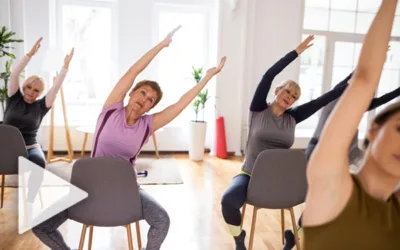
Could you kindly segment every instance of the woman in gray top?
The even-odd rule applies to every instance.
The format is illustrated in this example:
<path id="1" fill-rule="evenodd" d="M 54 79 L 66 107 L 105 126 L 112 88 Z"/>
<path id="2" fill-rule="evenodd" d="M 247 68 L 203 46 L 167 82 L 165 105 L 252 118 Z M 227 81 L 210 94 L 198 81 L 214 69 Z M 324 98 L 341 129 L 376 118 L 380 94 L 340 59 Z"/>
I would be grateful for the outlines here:
<path id="1" fill-rule="evenodd" d="M 65 56 L 64 63 L 58 75 L 47 93 L 42 97 L 40 97 L 45 89 L 45 83 L 43 78 L 37 75 L 29 76 L 22 85 L 22 91 L 20 84 L 20 74 L 38 51 L 41 45 L 42 38 L 39 38 L 31 49 L 13 68 L 7 87 L 7 92 L 6 107 L 4 115 L 4 124 L 16 127 L 21 133 L 25 143 L 29 160 L 44 169 L 46 163 L 44 154 L 37 140 L 37 133 L 43 118 L 51 108 L 56 98 L 57 94 L 63 83 L 68 71 L 69 65 L 73 57 L 74 49 L 72 49 L 70 53 Z M 32 203 L 35 198 L 36 194 L 35 190 L 31 185 L 38 183 L 42 176 L 32 176 L 28 182 L 30 188 L 28 194 L 28 201 Z"/>
<path id="2" fill-rule="evenodd" d="M 314 39 L 314 36 L 310 36 L 294 50 L 290 52 L 273 65 L 264 75 L 256 90 L 252 101 L 250 107 L 248 140 L 245 153 L 246 157 L 242 167 L 242 172 L 234 178 L 230 186 L 223 196 L 221 203 L 223 216 L 230 229 L 232 235 L 234 236 L 237 250 L 241 250 L 246 249 L 244 245 L 245 232 L 241 227 L 241 218 L 240 209 L 246 201 L 247 188 L 253 168 L 253 165 L 259 153 L 267 149 L 286 148 L 290 148 L 294 141 L 295 126 L 338 97 L 342 94 L 347 85 L 342 83 L 340 87 L 334 89 L 316 99 L 302 105 L 296 107 L 290 108 L 294 102 L 298 100 L 300 96 L 300 88 L 298 84 L 291 80 L 285 81 L 275 89 L 275 97 L 272 103 L 267 104 L 266 99 L 273 80 L 281 71 L 298 57 L 303 52 L 311 46 L 310 42 Z"/>

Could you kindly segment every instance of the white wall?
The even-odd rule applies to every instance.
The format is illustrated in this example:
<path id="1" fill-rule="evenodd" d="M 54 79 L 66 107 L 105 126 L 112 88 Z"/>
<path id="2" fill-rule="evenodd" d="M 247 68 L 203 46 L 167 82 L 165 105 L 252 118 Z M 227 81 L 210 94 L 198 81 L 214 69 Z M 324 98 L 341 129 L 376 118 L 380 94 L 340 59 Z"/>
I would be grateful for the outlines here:
<path id="1" fill-rule="evenodd" d="M 212 131 L 214 122 L 214 118 L 219 115 L 224 117 L 228 151 L 240 154 L 240 150 L 244 148 L 246 138 L 248 109 L 252 95 L 263 73 L 278 59 L 298 45 L 301 37 L 302 1 L 280 0 L 239 0 L 237 8 L 234 12 L 231 8 L 231 0 L 222 0 L 218 1 L 208 0 L 173 0 L 180 4 L 194 4 L 206 6 L 214 6 L 219 18 L 214 28 L 218 28 L 218 43 L 215 47 L 216 57 L 211 59 L 217 64 L 217 59 L 223 56 L 227 56 L 228 60 L 223 70 L 212 83 L 218 96 L 216 113 L 209 121 L 208 135 L 206 144 L 208 148 L 213 148 L 213 135 Z M 171 0 L 118 0 L 117 57 L 120 75 L 146 51 L 154 45 L 152 38 L 152 10 L 154 3 L 171 3 Z M 47 50 L 50 37 L 49 17 L 44 14 L 38 15 L 38 10 L 42 13 L 50 8 L 49 0 L 37 0 L 33 1 L 11 0 L 11 25 L 12 29 L 23 35 L 25 50 L 19 48 L 18 56 L 23 55 L 39 36 L 44 36 L 44 41 L 41 50 Z M 159 150 L 174 151 L 187 150 L 185 131 L 181 129 L 168 127 L 157 135 Z M 289 78 L 297 80 L 298 60 L 277 77 L 274 83 Z M 55 150 L 66 150 L 63 128 L 56 128 L 56 135 Z M 81 150 L 83 135 L 71 128 L 74 150 Z M 43 74 L 39 66 L 45 53 L 41 53 L 28 67 L 28 71 Z M 38 139 L 47 150 L 48 127 L 42 126 Z M 0 0 L 0 9 L 3 14 L 7 0 Z M 144 73 L 143 77 L 150 75 L 154 69 L 150 66 Z M 151 139 L 143 150 L 153 150 Z M 307 141 L 296 140 L 295 146 L 301 145 Z M 87 148 L 91 148 L 92 138 L 89 138 Z"/>

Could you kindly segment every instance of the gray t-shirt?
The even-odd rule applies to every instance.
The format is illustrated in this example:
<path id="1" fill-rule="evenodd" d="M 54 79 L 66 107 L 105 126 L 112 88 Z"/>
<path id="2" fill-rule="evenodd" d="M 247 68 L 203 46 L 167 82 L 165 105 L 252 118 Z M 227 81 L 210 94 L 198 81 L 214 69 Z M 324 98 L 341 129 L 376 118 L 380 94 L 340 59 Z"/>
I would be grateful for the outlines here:
<path id="1" fill-rule="evenodd" d="M 27 146 L 33 145 L 37 143 L 37 138 L 36 140 L 37 133 L 43 118 L 47 113 L 51 109 L 46 107 L 45 97 L 42 98 L 30 104 L 24 101 L 23 95 L 20 89 L 11 97 L 7 97 L 6 102 L 6 108 L 4 116 L 4 124 L 13 126 L 19 129 Z"/>
<path id="2" fill-rule="evenodd" d="M 271 108 L 268 108 L 260 112 L 250 112 L 249 119 L 249 130 L 248 139 L 246 147 L 246 154 L 242 169 L 245 173 L 251 174 L 252 172 L 254 163 L 259 154 L 266 149 L 275 149 L 290 148 L 294 142 L 296 121 L 290 114 L 286 113 L 279 117 L 274 115 Z"/>
<path id="3" fill-rule="evenodd" d="M 347 78 L 336 88 L 311 101 L 292 108 L 287 109 L 279 118 L 274 114 L 266 101 L 269 92 L 274 78 L 287 66 L 298 57 L 297 51 L 293 50 L 280 59 L 270 68 L 266 71 L 257 87 L 250 105 L 249 126 L 249 131 L 245 154 L 245 160 L 241 169 L 246 173 L 251 175 L 255 161 L 261 152 L 268 149 L 282 149 L 289 148 L 294 144 L 295 126 L 311 116 L 320 109 L 340 96 L 347 87 Z"/>

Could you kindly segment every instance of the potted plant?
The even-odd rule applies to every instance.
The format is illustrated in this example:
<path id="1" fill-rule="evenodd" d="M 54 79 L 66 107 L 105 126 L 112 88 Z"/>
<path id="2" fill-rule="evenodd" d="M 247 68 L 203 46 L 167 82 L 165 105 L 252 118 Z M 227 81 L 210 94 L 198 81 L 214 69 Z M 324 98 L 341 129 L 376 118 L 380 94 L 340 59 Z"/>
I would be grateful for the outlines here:
<path id="1" fill-rule="evenodd" d="M 6 61 L 5 68 L 5 72 L 0 73 L 0 79 L 4 80 L 3 81 L 3 86 L 0 87 L 0 98 L 1 106 L 3 114 L 4 114 L 5 108 L 5 103 L 7 95 L 7 88 L 9 79 L 11 75 L 11 68 L 12 62 L 13 60 L 11 59 L 10 61 Z"/>
<path id="2" fill-rule="evenodd" d="M 189 125 L 189 159 L 195 161 L 200 161 L 203 159 L 205 146 L 207 123 L 204 119 L 204 116 L 206 104 L 209 98 L 208 89 L 206 89 L 201 92 L 198 95 L 194 100 L 192 106 L 195 113 L 195 120 L 192 120 Z M 202 78 L 203 69 L 201 68 L 195 69 L 197 68 L 193 67 L 192 75 L 197 85 Z M 199 119 L 199 112 L 201 112 L 202 119 Z"/>
<path id="3" fill-rule="evenodd" d="M 7 57 L 12 58 L 9 62 L 8 59 L 5 64 L 5 72 L 0 72 L 0 78 L 4 80 L 3 81 L 0 85 L 0 99 L 2 111 L 3 116 L 4 115 L 5 107 L 5 102 L 7 95 L 7 84 L 11 74 L 11 69 L 12 59 L 13 59 L 15 59 L 15 55 L 10 51 L 15 48 L 11 46 L 14 43 L 21 43 L 24 41 L 21 39 L 14 39 L 13 36 L 17 33 L 7 30 L 7 27 L 3 26 L 2 27 L 0 31 L 0 59 L 3 57 Z"/>

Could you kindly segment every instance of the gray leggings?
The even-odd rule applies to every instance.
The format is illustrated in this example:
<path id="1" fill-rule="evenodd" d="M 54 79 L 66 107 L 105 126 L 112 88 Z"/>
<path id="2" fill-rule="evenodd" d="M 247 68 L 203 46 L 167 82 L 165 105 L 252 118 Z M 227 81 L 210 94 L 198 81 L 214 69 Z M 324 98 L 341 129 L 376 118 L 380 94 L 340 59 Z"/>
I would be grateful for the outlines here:
<path id="1" fill-rule="evenodd" d="M 148 194 L 143 189 L 139 189 L 142 205 L 144 220 L 151 226 L 148 233 L 146 250 L 159 250 L 168 233 L 170 222 L 169 216 L 163 207 L 159 204 Z M 32 229 L 33 233 L 46 245 L 53 250 L 71 250 L 65 242 L 61 234 L 57 229 L 62 224 L 69 218 L 66 210 L 45 221 Z"/>

